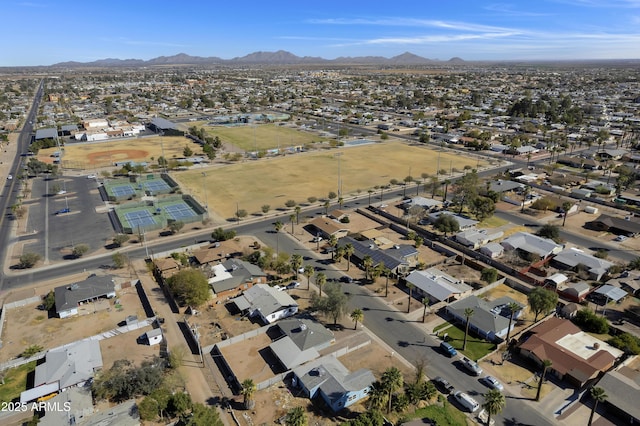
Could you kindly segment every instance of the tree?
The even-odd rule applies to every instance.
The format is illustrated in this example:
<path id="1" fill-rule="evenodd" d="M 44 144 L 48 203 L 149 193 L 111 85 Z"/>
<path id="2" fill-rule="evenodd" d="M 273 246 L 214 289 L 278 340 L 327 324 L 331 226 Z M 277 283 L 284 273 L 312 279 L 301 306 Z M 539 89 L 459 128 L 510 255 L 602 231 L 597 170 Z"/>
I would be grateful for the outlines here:
<path id="1" fill-rule="evenodd" d="M 266 204 L 265 204 L 261 206 L 261 210 L 263 214 L 267 214 L 268 213 L 270 209 L 270 205 Z"/>
<path id="2" fill-rule="evenodd" d="M 299 216 L 301 211 L 301 207 L 299 206 L 295 206 L 296 224 L 299 224 Z"/>
<path id="3" fill-rule="evenodd" d="M 371 412 L 379 412 L 384 406 L 386 404 L 387 394 L 381 382 L 376 380 L 371 386 L 369 393 L 369 397 L 367 402 L 367 406 Z"/>
<path id="4" fill-rule="evenodd" d="M 316 285 L 319 289 L 319 296 L 322 297 L 322 288 L 327 281 L 326 273 L 320 272 L 316 275 L 315 283 L 316 281 Z"/>
<path id="5" fill-rule="evenodd" d="M 466 319 L 465 329 L 465 333 L 464 338 L 462 351 L 466 350 L 466 348 L 468 333 L 470 323 L 470 319 L 474 314 L 474 310 L 471 308 L 467 308 L 465 309 L 464 310 L 464 315 Z"/>
<path id="6" fill-rule="evenodd" d="M 394 367 L 389 367 L 383 374 L 381 378 L 381 384 L 383 388 L 387 394 L 387 413 L 390 413 L 391 411 L 392 394 L 399 389 L 402 388 L 404 382 L 402 374 L 398 368 Z"/>
<path id="7" fill-rule="evenodd" d="M 350 267 L 350 260 L 355 250 L 354 246 L 350 243 L 347 243 L 344 248 L 345 255 L 347 262 L 347 271 L 349 271 Z"/>
<path id="8" fill-rule="evenodd" d="M 244 403 L 245 409 L 249 410 L 255 408 L 255 401 L 253 400 L 253 396 L 257 389 L 255 384 L 253 380 L 249 378 L 244 380 L 241 384 L 241 390 L 240 392 L 244 399 Z"/>
<path id="9" fill-rule="evenodd" d="M 538 236 L 551 239 L 555 241 L 559 241 L 560 235 L 560 231 L 557 225 L 545 224 L 540 228 L 536 234 Z"/>
<path id="10" fill-rule="evenodd" d="M 388 290 L 389 278 L 392 272 L 390 269 L 385 266 L 382 272 L 385 277 L 385 297 L 389 296 L 388 295 Z"/>
<path id="11" fill-rule="evenodd" d="M 485 401 L 482 406 L 486 410 L 488 414 L 488 419 L 487 424 L 490 425 L 492 416 L 499 414 L 504 408 L 506 404 L 505 396 L 497 389 L 491 389 L 484 395 Z"/>
<path id="12" fill-rule="evenodd" d="M 562 203 L 563 215 L 563 221 L 562 225 L 564 228 L 566 220 L 569 211 L 573 205 L 574 204 L 568 201 L 566 201 Z"/>
<path id="13" fill-rule="evenodd" d="M 338 238 L 335 236 L 337 235 L 331 234 L 327 242 L 328 244 L 332 249 L 331 253 L 332 259 L 332 261 L 335 260 L 335 249 L 338 244 Z"/>
<path id="14" fill-rule="evenodd" d="M 166 280 L 168 287 L 172 292 L 176 298 L 181 304 L 191 306 L 200 306 L 209 299 L 209 287 L 207 279 L 203 272 L 196 269 L 188 268 L 180 271 Z"/>
<path id="15" fill-rule="evenodd" d="M 552 361 L 545 359 L 542 363 L 543 370 L 539 380 L 538 387 L 535 399 L 535 401 L 539 401 L 540 399 L 541 392 L 543 381 L 548 369 L 552 366 Z"/>
<path id="16" fill-rule="evenodd" d="M 421 302 L 422 302 L 423 306 L 423 310 L 422 323 L 424 323 L 426 318 L 427 309 L 429 306 L 430 302 L 428 298 L 423 298 Z"/>
<path id="17" fill-rule="evenodd" d="M 184 226 L 184 222 L 180 221 L 171 221 L 168 225 L 168 227 L 171 233 L 174 234 L 178 233 Z"/>
<path id="18" fill-rule="evenodd" d="M 440 214 L 434 223 L 434 228 L 445 234 L 445 238 L 449 233 L 458 232 L 459 230 L 459 224 L 456 218 L 449 214 Z"/>
<path id="19" fill-rule="evenodd" d="M 294 200 L 292 199 L 285 201 L 285 206 L 289 208 L 293 208 L 298 203 Z"/>
<path id="20" fill-rule="evenodd" d="M 507 345 L 509 345 L 510 338 L 510 334 L 512 329 L 512 324 L 515 313 L 519 311 L 521 307 L 518 303 L 512 302 L 507 305 L 507 307 L 509 310 L 510 314 L 509 318 L 509 322 L 506 339 Z"/>
<path id="21" fill-rule="evenodd" d="M 303 274 L 307 279 L 308 284 L 307 286 L 307 290 L 309 290 L 310 286 L 310 279 L 313 275 L 315 272 L 315 270 L 313 266 L 311 265 L 305 265 L 304 268 Z"/>
<path id="22" fill-rule="evenodd" d="M 236 214 L 235 214 L 238 220 L 238 221 L 243 218 L 245 218 L 248 214 L 246 210 L 244 209 L 240 209 L 236 211 Z"/>
<path id="23" fill-rule="evenodd" d="M 334 281 L 326 284 L 325 289 L 325 297 L 314 295 L 312 298 L 312 307 L 323 314 L 332 318 L 334 325 L 337 324 L 337 321 L 341 316 L 346 314 L 348 310 L 348 296 L 342 291 L 342 287 L 340 283 Z"/>
<path id="24" fill-rule="evenodd" d="M 112 260 L 115 268 L 118 269 L 123 268 L 127 262 L 127 257 L 124 253 L 117 252 L 112 255 Z"/>
<path id="25" fill-rule="evenodd" d="M 113 239 L 113 245 L 116 247 L 120 247 L 131 238 L 128 234 L 117 234 Z"/>
<path id="26" fill-rule="evenodd" d="M 279 237 L 281 229 L 285 226 L 284 225 L 282 222 L 278 221 L 277 221 L 272 225 L 274 225 L 274 229 L 276 233 L 276 241 L 277 245 L 276 250 L 276 254 L 279 254 Z"/>
<path id="27" fill-rule="evenodd" d="M 365 255 L 362 260 L 362 264 L 365 270 L 365 279 L 369 280 L 369 270 L 373 265 L 373 260 L 371 256 L 367 255 Z"/>
<path id="28" fill-rule="evenodd" d="M 201 403 L 193 403 L 192 405 L 191 414 L 182 419 L 182 423 L 186 426 L 200 426 L 204 425 L 211 426 L 222 426 L 224 425 L 219 416 L 217 409 L 212 406 L 206 406 Z"/>
<path id="29" fill-rule="evenodd" d="M 293 236 L 294 232 L 294 225 L 296 217 L 296 215 L 294 214 L 290 214 L 289 217 L 291 225 L 291 233 Z"/>
<path id="30" fill-rule="evenodd" d="M 183 150 L 183 156 L 186 157 L 191 157 L 193 154 L 193 150 L 187 145 L 186 144 Z"/>
<path id="31" fill-rule="evenodd" d="M 498 275 L 498 271 L 494 268 L 483 268 L 481 272 L 481 280 L 487 283 L 492 283 L 496 281 L 497 281 Z"/>
<path id="32" fill-rule="evenodd" d="M 331 191 L 329 192 L 327 197 L 331 200 L 335 199 L 336 197 L 337 199 L 337 194 L 335 192 Z"/>
<path id="33" fill-rule="evenodd" d="M 19 259 L 18 268 L 23 269 L 28 269 L 33 267 L 41 258 L 39 254 L 31 252 L 26 252 L 21 255 Z"/>
<path id="34" fill-rule="evenodd" d="M 356 331 L 358 322 L 362 322 L 364 317 L 364 312 L 360 309 L 357 308 L 352 311 L 350 315 L 350 318 L 354 321 L 355 325 L 354 326 L 354 331 L 355 329 Z"/>
<path id="35" fill-rule="evenodd" d="M 72 250 L 72 256 L 75 258 L 79 258 L 83 256 L 84 254 L 88 252 L 89 248 L 89 246 L 85 244 L 79 244 L 75 246 L 74 246 Z"/>
<path id="36" fill-rule="evenodd" d="M 51 310 L 55 305 L 55 292 L 52 290 L 44 297 L 43 302 L 43 308 L 47 311 Z"/>
<path id="37" fill-rule="evenodd" d="M 407 287 L 409 291 L 408 304 L 407 313 L 411 312 L 410 311 L 411 306 L 412 292 L 415 287 L 415 285 L 410 283 L 407 283 Z"/>
<path id="38" fill-rule="evenodd" d="M 590 390 L 590 395 L 593 399 L 593 406 L 589 418 L 588 422 L 588 426 L 591 426 L 593 419 L 595 413 L 597 408 L 598 403 L 603 402 L 609 397 L 605 394 L 605 390 L 599 387 L 592 387 Z"/>
<path id="39" fill-rule="evenodd" d="M 557 304 L 558 300 L 558 296 L 556 292 L 546 289 L 542 287 L 535 287 L 528 295 L 528 302 L 531 308 L 535 315 L 534 322 L 536 322 L 539 315 L 544 312 L 548 312 L 555 308 Z"/>
<path id="40" fill-rule="evenodd" d="M 482 221 L 487 218 L 492 216 L 495 211 L 495 204 L 493 200 L 488 197 L 477 196 L 473 198 L 469 204 L 470 209 L 475 216 L 478 221 Z"/>
<path id="41" fill-rule="evenodd" d="M 148 421 L 155 421 L 158 416 L 158 405 L 156 401 L 151 397 L 147 396 L 138 404 L 138 412 L 141 420 Z"/>
<path id="42" fill-rule="evenodd" d="M 189 412 L 192 408 L 193 404 L 192 400 L 189 394 L 185 392 L 177 392 L 172 394 L 169 400 L 168 411 L 177 417 L 183 416 Z"/>
<path id="43" fill-rule="evenodd" d="M 308 420 L 304 408 L 300 406 L 291 409 L 287 412 L 285 420 L 285 424 L 288 426 L 307 426 Z"/>
<path id="44" fill-rule="evenodd" d="M 298 276 L 298 271 L 302 265 L 303 261 L 303 257 L 301 255 L 297 254 L 293 254 L 290 259 L 291 268 L 294 270 L 295 277 L 297 280 Z"/>

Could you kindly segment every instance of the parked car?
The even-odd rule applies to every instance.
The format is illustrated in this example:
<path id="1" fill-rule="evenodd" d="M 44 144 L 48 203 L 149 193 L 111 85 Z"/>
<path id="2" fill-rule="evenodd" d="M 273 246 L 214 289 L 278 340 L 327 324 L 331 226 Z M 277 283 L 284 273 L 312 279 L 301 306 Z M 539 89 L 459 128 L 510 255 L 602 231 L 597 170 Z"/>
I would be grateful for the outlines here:
<path id="1" fill-rule="evenodd" d="M 12 180 L 13 178 L 13 177 L 10 173 L 7 177 L 8 180 Z"/>
<path id="2" fill-rule="evenodd" d="M 463 366 L 471 373 L 476 376 L 477 376 L 481 375 L 483 371 L 476 362 L 464 356 L 461 360 Z"/>
<path id="3" fill-rule="evenodd" d="M 286 289 L 292 289 L 300 287 L 300 282 L 294 281 L 292 282 L 286 286 Z"/>
<path id="4" fill-rule="evenodd" d="M 480 406 L 478 402 L 466 393 L 460 391 L 456 391 L 453 396 L 458 403 L 464 408 L 468 411 L 473 413 L 473 412 L 477 411 Z"/>
<path id="5" fill-rule="evenodd" d="M 436 377 L 431 380 L 438 390 L 439 390 L 444 394 L 449 394 L 454 391 L 454 386 L 450 384 L 447 380 L 439 376 Z"/>
<path id="6" fill-rule="evenodd" d="M 287 288 L 279 285 L 275 285 L 272 287 L 278 291 L 283 291 Z"/>
<path id="7" fill-rule="evenodd" d="M 87 174 L 87 179 L 95 179 L 96 177 L 96 175 L 94 174 L 89 174 L 88 176 Z"/>
<path id="8" fill-rule="evenodd" d="M 57 192 L 57 195 L 62 195 L 67 194 L 67 191 L 65 190 L 61 190 Z"/>
<path id="9" fill-rule="evenodd" d="M 354 281 L 352 277 L 345 275 L 340 277 L 340 281 L 346 283 L 352 283 Z"/>
<path id="10" fill-rule="evenodd" d="M 440 348 L 443 353 L 450 357 L 456 356 L 457 352 L 455 348 L 450 344 L 446 342 L 441 342 L 440 344 Z"/>
<path id="11" fill-rule="evenodd" d="M 67 213 L 71 212 L 69 208 L 64 208 L 59 210 L 58 210 L 54 213 L 57 215 Z"/>
<path id="12" fill-rule="evenodd" d="M 627 238 L 626 236 L 622 235 L 618 235 L 614 240 L 614 241 L 619 242 L 625 241 Z"/>
<path id="13" fill-rule="evenodd" d="M 489 375 L 489 376 L 484 377 L 482 380 L 488 387 L 492 389 L 496 389 L 502 391 L 504 390 L 504 386 L 494 377 Z"/>

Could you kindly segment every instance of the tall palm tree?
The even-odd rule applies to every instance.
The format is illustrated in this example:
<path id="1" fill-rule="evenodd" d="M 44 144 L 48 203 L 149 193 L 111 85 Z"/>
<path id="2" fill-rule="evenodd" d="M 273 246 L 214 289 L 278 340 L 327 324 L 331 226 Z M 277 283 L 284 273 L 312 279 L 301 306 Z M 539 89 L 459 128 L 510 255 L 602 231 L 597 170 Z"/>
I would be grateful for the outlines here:
<path id="1" fill-rule="evenodd" d="M 294 224 L 296 219 L 296 215 L 294 214 L 290 214 L 289 219 L 290 219 L 291 227 L 291 234 L 294 234 Z"/>
<path id="2" fill-rule="evenodd" d="M 466 350 L 467 339 L 470 322 L 470 318 L 474 315 L 474 310 L 471 308 L 466 308 L 464 311 L 464 315 L 466 319 L 465 333 L 464 338 L 462 351 Z"/>
<path id="3" fill-rule="evenodd" d="M 383 273 L 385 277 L 385 297 L 389 296 L 388 295 L 388 291 L 389 277 L 390 276 L 392 272 L 389 268 L 385 267 L 383 271 Z"/>
<path id="4" fill-rule="evenodd" d="M 423 307 L 424 305 L 423 312 L 422 323 L 426 322 L 425 321 L 427 310 L 427 309 L 429 306 L 429 299 L 427 298 L 423 298 L 422 301 Z"/>
<path id="5" fill-rule="evenodd" d="M 304 268 L 303 274 L 307 279 L 308 284 L 307 286 L 307 290 L 311 289 L 310 288 L 310 278 L 314 275 L 315 271 L 314 267 L 311 265 L 305 265 Z"/>
<path id="6" fill-rule="evenodd" d="M 449 179 L 444 180 L 445 188 L 443 199 L 443 202 L 447 200 L 448 187 L 451 182 Z"/>
<path id="7" fill-rule="evenodd" d="M 541 391 L 543 382 L 548 369 L 552 366 L 552 361 L 547 359 L 546 359 L 542 361 L 542 366 L 543 368 L 542 373 L 540 376 L 537 392 L 535 400 L 538 401 L 540 400 Z"/>
<path id="8" fill-rule="evenodd" d="M 337 247 L 338 243 L 338 238 L 334 235 L 330 235 L 329 239 L 328 240 L 328 245 L 333 249 L 331 253 L 332 259 L 332 261 L 335 260 L 335 247 Z"/>
<path id="9" fill-rule="evenodd" d="M 381 262 L 373 268 L 371 269 L 370 273 L 372 281 L 374 282 L 381 276 L 384 271 L 385 267 L 383 263 Z"/>
<path id="10" fill-rule="evenodd" d="M 592 387 L 590 391 L 590 396 L 594 399 L 593 405 L 588 422 L 588 426 L 591 426 L 593 418 L 597 408 L 598 402 L 604 402 L 608 397 L 605 392 L 605 390 L 599 387 Z"/>
<path id="11" fill-rule="evenodd" d="M 253 396 L 256 390 L 256 386 L 253 380 L 249 378 L 244 380 L 241 384 L 241 394 L 244 398 L 244 403 L 245 409 L 253 409 L 255 406 L 255 401 L 253 400 Z"/>
<path id="12" fill-rule="evenodd" d="M 364 312 L 360 309 L 356 308 L 351 312 L 350 317 L 355 323 L 354 328 L 355 331 L 357 328 L 358 322 L 362 322 L 364 317 Z"/>
<path id="13" fill-rule="evenodd" d="M 295 208 L 296 220 L 296 224 L 299 224 L 299 215 L 301 211 L 301 207 L 300 206 L 296 206 Z"/>
<path id="14" fill-rule="evenodd" d="M 409 290 L 408 304 L 407 313 L 409 313 L 410 312 L 412 295 L 412 291 L 415 287 L 415 285 L 410 283 L 407 283 L 407 287 Z"/>
<path id="15" fill-rule="evenodd" d="M 344 246 L 337 246 L 335 252 L 335 260 L 339 263 L 341 263 L 341 260 L 344 258 L 345 252 Z"/>
<path id="16" fill-rule="evenodd" d="M 392 394 L 399 389 L 402 388 L 404 382 L 402 374 L 397 367 L 389 367 L 383 374 L 381 378 L 381 383 L 383 388 L 387 394 L 387 401 L 388 405 L 387 409 L 387 413 L 390 413 L 391 410 Z"/>
<path id="17" fill-rule="evenodd" d="M 288 411 L 286 415 L 285 422 L 286 426 L 307 426 L 308 422 L 307 416 L 304 408 L 300 406 L 292 408 Z"/>
<path id="18" fill-rule="evenodd" d="M 322 272 L 318 272 L 316 276 L 315 282 L 319 289 L 319 294 L 321 298 L 322 295 L 322 288 L 325 283 L 326 285 L 327 279 L 326 274 Z"/>
<path id="19" fill-rule="evenodd" d="M 504 409 L 506 402 L 505 397 L 500 391 L 496 389 L 489 390 L 484 396 L 485 400 L 482 406 L 488 413 L 488 419 L 487 424 L 490 425 L 492 416 L 500 413 Z"/>
<path id="20" fill-rule="evenodd" d="M 365 280 L 369 280 L 369 270 L 373 265 L 373 260 L 371 256 L 367 255 L 365 255 L 362 260 L 362 264 L 365 270 Z"/>
<path id="21" fill-rule="evenodd" d="M 279 253 L 279 238 L 280 232 L 284 226 L 283 222 L 277 221 L 272 225 L 274 225 L 274 229 L 276 233 L 277 239 L 276 255 L 280 254 Z"/>
<path id="22" fill-rule="evenodd" d="M 293 254 L 290 259 L 290 263 L 293 270 L 294 270 L 295 278 L 298 279 L 298 271 L 302 265 L 303 261 L 303 257 L 301 255 L 297 254 Z"/>
<path id="23" fill-rule="evenodd" d="M 375 381 L 371 386 L 369 390 L 368 396 L 367 407 L 369 410 L 373 410 L 377 411 L 381 410 L 384 406 L 386 402 L 386 398 L 387 394 L 380 381 Z"/>
<path id="24" fill-rule="evenodd" d="M 507 305 L 508 310 L 509 308 L 510 315 L 509 320 L 509 324 L 506 338 L 507 346 L 509 345 L 510 333 L 511 331 L 513 318 L 516 312 L 521 309 L 520 305 L 514 302 L 512 302 Z"/>
<path id="25" fill-rule="evenodd" d="M 347 267 L 347 271 L 349 271 L 350 267 L 350 261 L 351 257 L 354 253 L 355 249 L 353 245 L 351 243 L 347 243 L 345 246 L 345 256 L 347 260 L 348 265 Z"/>

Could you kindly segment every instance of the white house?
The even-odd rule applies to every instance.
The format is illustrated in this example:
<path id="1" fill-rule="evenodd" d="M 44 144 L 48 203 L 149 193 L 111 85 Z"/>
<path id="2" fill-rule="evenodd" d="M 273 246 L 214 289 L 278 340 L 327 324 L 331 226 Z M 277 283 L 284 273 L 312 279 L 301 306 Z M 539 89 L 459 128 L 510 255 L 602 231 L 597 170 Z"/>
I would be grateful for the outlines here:
<path id="1" fill-rule="evenodd" d="M 266 284 L 257 284 L 244 292 L 242 295 L 232 299 L 240 311 L 247 312 L 250 317 L 258 316 L 265 324 L 269 324 L 283 318 L 291 316 L 298 312 L 298 303 L 285 291 L 281 291 Z"/>

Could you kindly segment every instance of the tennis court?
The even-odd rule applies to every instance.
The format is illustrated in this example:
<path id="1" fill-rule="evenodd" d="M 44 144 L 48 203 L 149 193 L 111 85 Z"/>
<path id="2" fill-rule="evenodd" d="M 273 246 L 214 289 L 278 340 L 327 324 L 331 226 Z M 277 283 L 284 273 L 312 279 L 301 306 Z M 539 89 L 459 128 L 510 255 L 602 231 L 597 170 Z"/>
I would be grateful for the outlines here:
<path id="1" fill-rule="evenodd" d="M 171 191 L 171 187 L 164 180 L 156 179 L 148 181 L 142 183 L 144 189 L 150 193 L 154 193 L 169 192 Z"/>
<path id="2" fill-rule="evenodd" d="M 189 206 L 186 203 L 183 202 L 179 203 L 167 205 L 164 208 L 167 215 L 173 220 L 180 221 L 187 218 L 191 218 L 197 215 L 195 211 Z"/>
<path id="3" fill-rule="evenodd" d="M 134 210 L 136 211 L 126 212 L 125 211 L 124 216 L 129 225 L 130 229 L 145 228 L 158 225 L 153 217 L 148 210 Z"/>
<path id="4" fill-rule="evenodd" d="M 135 194 L 135 190 L 132 185 L 127 184 L 125 185 L 121 185 L 111 186 L 109 189 L 112 194 L 117 198 L 126 198 L 131 196 Z"/>

